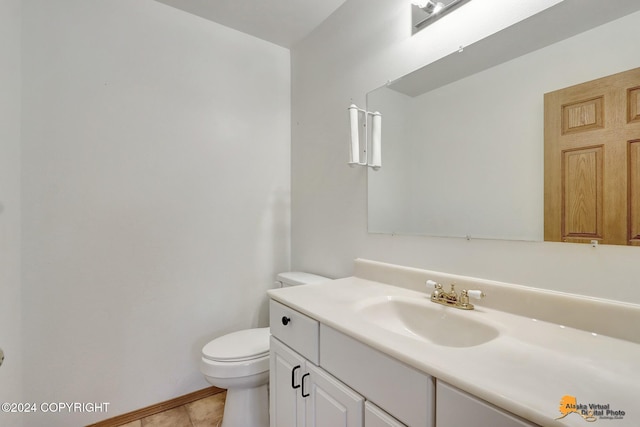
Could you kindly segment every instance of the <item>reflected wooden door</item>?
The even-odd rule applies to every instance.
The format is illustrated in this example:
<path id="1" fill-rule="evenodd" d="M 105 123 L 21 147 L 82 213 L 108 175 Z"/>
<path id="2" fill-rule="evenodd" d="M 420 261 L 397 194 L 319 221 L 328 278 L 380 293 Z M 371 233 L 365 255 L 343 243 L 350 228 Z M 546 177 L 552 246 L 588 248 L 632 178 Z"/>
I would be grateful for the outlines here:
<path id="1" fill-rule="evenodd" d="M 598 241 L 605 244 L 640 245 L 640 68 L 639 68 L 545 94 L 545 195 L 545 213 L 544 232 L 546 241 L 585 242 Z"/>

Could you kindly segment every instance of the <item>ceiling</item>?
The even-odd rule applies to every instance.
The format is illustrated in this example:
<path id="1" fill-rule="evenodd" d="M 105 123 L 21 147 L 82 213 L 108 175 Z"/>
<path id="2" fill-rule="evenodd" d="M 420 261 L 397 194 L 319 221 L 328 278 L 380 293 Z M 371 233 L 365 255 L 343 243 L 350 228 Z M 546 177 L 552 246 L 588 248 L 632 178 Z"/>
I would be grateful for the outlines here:
<path id="1" fill-rule="evenodd" d="M 307 35 L 347 0 L 155 0 L 163 3 L 273 43 L 288 48 Z"/>

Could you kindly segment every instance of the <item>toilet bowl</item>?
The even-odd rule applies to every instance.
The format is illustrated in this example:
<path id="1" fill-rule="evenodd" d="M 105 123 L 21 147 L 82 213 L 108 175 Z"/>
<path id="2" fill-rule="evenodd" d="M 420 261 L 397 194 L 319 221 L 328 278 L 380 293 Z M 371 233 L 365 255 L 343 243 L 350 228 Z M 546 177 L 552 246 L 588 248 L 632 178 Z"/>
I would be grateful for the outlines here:
<path id="1" fill-rule="evenodd" d="M 227 390 L 223 419 L 221 427 L 269 427 L 268 398 L 269 362 L 269 328 L 258 328 L 238 331 L 218 338 L 205 345 L 202 351 L 201 370 L 208 382 L 213 385 Z"/>
<path id="2" fill-rule="evenodd" d="M 269 427 L 269 402 L 268 392 L 269 370 L 269 345 L 270 331 L 268 327 L 243 330 L 231 333 L 215 339 L 203 347 L 200 369 L 209 383 L 217 387 L 227 389 L 223 418 L 221 427 Z M 306 273 L 296 272 L 280 273 L 275 286 L 286 287 L 314 283 L 330 280 L 324 277 Z"/>

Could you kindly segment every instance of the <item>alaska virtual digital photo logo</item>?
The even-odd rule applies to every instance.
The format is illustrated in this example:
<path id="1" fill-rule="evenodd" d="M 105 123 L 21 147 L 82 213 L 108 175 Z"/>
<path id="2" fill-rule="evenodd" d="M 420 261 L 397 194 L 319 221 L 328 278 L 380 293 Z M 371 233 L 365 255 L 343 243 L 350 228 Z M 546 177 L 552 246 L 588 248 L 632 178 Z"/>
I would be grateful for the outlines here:
<path id="1" fill-rule="evenodd" d="M 555 419 L 562 419 L 569 415 L 574 413 L 580 416 L 587 422 L 594 422 L 600 419 L 619 420 L 623 419 L 626 411 L 620 410 L 612 410 L 609 404 L 594 403 L 582 404 L 578 403 L 575 396 L 566 395 L 561 398 L 559 406 L 559 410 L 562 415 Z"/>

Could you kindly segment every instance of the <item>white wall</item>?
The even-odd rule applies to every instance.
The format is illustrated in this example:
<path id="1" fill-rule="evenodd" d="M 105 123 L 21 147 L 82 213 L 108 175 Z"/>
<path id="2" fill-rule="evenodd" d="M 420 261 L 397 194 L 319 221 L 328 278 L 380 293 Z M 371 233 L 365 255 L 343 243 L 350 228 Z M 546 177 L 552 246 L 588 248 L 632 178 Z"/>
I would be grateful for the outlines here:
<path id="1" fill-rule="evenodd" d="M 275 273 L 289 268 L 290 51 L 150 0 L 57 0 L 28 0 L 24 2 L 23 43 L 23 276 L 25 400 L 40 402 L 110 402 L 108 414 L 62 414 L 30 417 L 30 425 L 62 426 L 87 424 L 207 387 L 198 367 L 201 348 L 209 339 L 237 329 L 267 324 L 265 289 L 271 287 Z"/>
<path id="2" fill-rule="evenodd" d="M 544 288 L 640 303 L 640 289 L 636 283 L 640 270 L 637 247 L 602 246 L 595 249 L 588 245 L 492 240 L 474 240 L 367 234 L 367 171 L 363 168 L 348 168 L 345 137 L 348 128 L 346 108 L 351 101 L 364 105 L 367 92 L 473 42 L 555 3 L 551 1 L 474 0 L 411 38 L 409 24 L 410 2 L 391 0 L 349 0 L 321 26 L 292 50 L 293 113 L 292 148 L 292 267 L 337 277 L 351 275 L 353 258 L 359 257 L 440 271 L 503 281 Z M 593 73 L 601 76 L 610 73 L 607 62 L 593 61 Z M 503 5 L 499 12 L 486 17 L 480 9 L 487 3 Z M 557 52 L 569 63 L 576 59 L 568 52 Z M 639 57 L 637 53 L 624 51 L 632 60 Z"/>
<path id="3" fill-rule="evenodd" d="M 0 235 L 0 347 L 5 353 L 6 360 L 0 368 L 0 402 L 22 402 L 21 351 L 20 257 L 20 106 L 21 102 L 20 89 L 20 30 L 21 0 L 0 0 Z M 21 426 L 21 420 L 15 414 L 0 414 L 0 427 Z"/>

